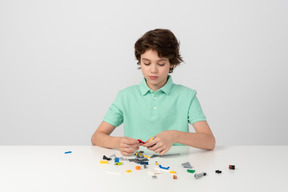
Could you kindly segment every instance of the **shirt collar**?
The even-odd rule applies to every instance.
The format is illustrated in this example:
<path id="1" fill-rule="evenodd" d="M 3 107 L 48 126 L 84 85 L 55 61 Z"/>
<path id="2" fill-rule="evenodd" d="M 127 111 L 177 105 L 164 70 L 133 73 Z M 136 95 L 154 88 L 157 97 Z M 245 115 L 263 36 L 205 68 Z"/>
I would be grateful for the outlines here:
<path id="1" fill-rule="evenodd" d="M 158 91 L 160 90 L 165 93 L 168 94 L 169 94 L 173 85 L 172 77 L 169 75 L 168 74 L 168 79 L 165 85 L 158 90 Z M 144 96 L 145 95 L 149 92 L 152 91 L 148 86 L 144 77 L 140 84 L 139 87 L 140 85 L 140 90 L 142 95 Z"/>

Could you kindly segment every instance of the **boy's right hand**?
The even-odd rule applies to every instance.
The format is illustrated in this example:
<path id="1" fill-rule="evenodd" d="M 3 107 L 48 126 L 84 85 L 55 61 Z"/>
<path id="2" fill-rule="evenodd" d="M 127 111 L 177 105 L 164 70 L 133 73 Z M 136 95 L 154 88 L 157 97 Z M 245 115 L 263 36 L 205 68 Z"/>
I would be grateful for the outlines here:
<path id="1" fill-rule="evenodd" d="M 127 156 L 133 155 L 135 151 L 139 150 L 139 146 L 144 145 L 141 143 L 139 143 L 137 139 L 135 139 L 127 137 L 122 137 L 120 140 L 120 151 L 122 155 Z"/>

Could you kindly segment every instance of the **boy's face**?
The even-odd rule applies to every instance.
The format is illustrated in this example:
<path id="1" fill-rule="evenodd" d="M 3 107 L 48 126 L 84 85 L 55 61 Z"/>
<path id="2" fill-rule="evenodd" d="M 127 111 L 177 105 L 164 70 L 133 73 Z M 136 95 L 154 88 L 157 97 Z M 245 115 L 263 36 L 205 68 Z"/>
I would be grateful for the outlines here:
<path id="1" fill-rule="evenodd" d="M 156 91 L 165 85 L 167 80 L 167 77 L 169 73 L 169 69 L 173 67 L 170 63 L 168 58 L 162 57 L 164 58 L 159 58 L 157 51 L 155 51 L 150 49 L 145 52 L 145 53 L 141 55 L 141 61 L 140 59 L 142 73 L 146 80 L 146 82 L 150 89 Z"/>

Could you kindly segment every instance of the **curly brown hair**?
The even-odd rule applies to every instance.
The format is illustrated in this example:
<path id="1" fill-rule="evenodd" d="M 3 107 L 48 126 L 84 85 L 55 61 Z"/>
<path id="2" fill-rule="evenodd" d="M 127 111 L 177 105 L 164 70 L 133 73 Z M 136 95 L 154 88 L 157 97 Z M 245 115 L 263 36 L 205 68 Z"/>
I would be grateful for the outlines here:
<path id="1" fill-rule="evenodd" d="M 144 54 L 147 50 L 151 49 L 155 51 L 157 51 L 159 57 L 163 57 L 168 58 L 171 65 L 173 65 L 173 69 L 172 67 L 169 72 L 172 73 L 174 68 L 182 62 L 183 62 L 183 60 L 179 52 L 179 43 L 177 39 L 173 33 L 170 30 L 166 29 L 155 29 L 147 32 L 140 38 L 136 41 L 134 48 L 135 48 L 135 56 L 138 61 L 137 64 L 140 65 L 141 55 Z"/>

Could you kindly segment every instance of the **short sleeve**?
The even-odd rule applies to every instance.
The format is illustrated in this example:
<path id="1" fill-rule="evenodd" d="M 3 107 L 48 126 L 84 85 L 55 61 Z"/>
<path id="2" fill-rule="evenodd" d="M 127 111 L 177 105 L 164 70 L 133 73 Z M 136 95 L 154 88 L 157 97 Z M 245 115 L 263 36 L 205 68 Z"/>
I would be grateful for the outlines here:
<path id="1" fill-rule="evenodd" d="M 123 123 L 123 113 L 122 109 L 121 96 L 120 92 L 119 92 L 116 98 L 112 104 L 109 108 L 105 116 L 104 117 L 104 121 L 116 127 L 117 127 Z"/>
<path id="2" fill-rule="evenodd" d="M 206 121 L 206 118 L 204 114 L 198 99 L 196 95 L 198 93 L 195 91 L 191 99 L 191 100 L 188 113 L 188 121 L 191 125 L 196 122 L 199 121 Z"/>

